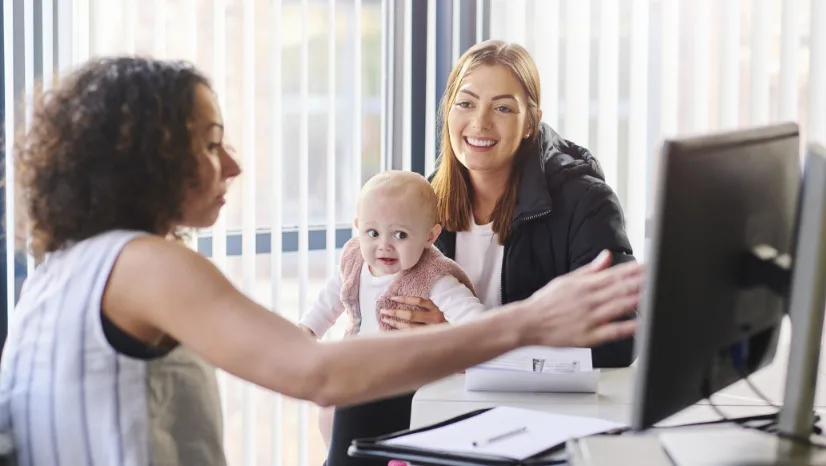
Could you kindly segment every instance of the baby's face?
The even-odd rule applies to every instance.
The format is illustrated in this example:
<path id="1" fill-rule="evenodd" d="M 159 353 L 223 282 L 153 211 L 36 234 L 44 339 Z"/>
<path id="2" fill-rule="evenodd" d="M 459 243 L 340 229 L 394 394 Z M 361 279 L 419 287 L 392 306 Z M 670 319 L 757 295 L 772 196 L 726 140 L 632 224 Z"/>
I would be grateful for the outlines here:
<path id="1" fill-rule="evenodd" d="M 425 248 L 430 246 L 435 240 L 438 233 L 438 227 L 434 226 L 422 208 L 410 199 L 406 199 L 402 196 L 384 196 L 376 194 L 362 201 L 356 223 L 359 233 L 359 240 L 363 258 L 374 277 L 392 274 L 411 268 L 418 262 Z"/>

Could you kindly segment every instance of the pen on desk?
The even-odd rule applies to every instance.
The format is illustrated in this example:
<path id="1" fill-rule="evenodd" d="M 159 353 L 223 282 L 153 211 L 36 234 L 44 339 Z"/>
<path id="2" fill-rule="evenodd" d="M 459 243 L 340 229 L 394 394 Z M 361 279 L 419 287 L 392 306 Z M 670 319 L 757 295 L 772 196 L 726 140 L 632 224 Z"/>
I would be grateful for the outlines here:
<path id="1" fill-rule="evenodd" d="M 523 426 L 497 435 L 483 440 L 475 441 L 472 443 L 474 447 L 482 446 L 488 444 L 498 441 L 523 432 L 527 430 L 527 426 Z"/>

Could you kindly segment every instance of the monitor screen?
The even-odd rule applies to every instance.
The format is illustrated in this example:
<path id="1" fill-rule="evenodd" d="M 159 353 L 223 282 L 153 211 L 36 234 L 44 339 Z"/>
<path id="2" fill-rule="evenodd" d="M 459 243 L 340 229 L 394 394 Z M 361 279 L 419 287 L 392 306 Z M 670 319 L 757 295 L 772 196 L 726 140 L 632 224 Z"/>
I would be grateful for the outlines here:
<path id="1" fill-rule="evenodd" d="M 764 286 L 750 286 L 743 281 L 743 258 L 749 251 L 761 246 L 769 246 L 781 254 L 792 254 L 801 176 L 798 126 L 790 123 L 719 134 L 669 140 L 663 145 L 655 210 L 647 256 L 647 280 L 640 308 L 640 325 L 636 344 L 637 368 L 632 425 L 635 430 L 645 429 L 748 375 L 772 361 L 787 301 L 784 295 Z"/>

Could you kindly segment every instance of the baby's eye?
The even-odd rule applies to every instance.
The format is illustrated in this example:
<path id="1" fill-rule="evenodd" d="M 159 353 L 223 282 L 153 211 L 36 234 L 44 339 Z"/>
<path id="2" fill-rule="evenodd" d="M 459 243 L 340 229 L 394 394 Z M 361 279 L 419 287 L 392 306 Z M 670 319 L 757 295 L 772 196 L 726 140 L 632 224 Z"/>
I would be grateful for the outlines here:
<path id="1" fill-rule="evenodd" d="M 394 235 L 395 238 L 401 240 L 403 240 L 407 238 L 408 234 L 405 232 L 401 231 L 397 231 Z"/>
<path id="2" fill-rule="evenodd" d="M 373 229 L 371 229 L 367 231 L 367 235 L 372 238 L 377 238 L 379 235 L 377 231 Z"/>

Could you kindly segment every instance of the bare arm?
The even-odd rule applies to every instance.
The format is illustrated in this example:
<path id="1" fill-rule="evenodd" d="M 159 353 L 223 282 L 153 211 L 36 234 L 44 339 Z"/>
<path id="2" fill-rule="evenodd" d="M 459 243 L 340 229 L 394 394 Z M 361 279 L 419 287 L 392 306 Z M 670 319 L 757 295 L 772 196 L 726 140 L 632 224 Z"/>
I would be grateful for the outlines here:
<path id="1" fill-rule="evenodd" d="M 245 297 L 206 259 L 185 247 L 157 238 L 141 238 L 127 244 L 116 263 L 104 296 L 104 310 L 120 324 L 127 323 L 126 331 L 149 328 L 168 335 L 199 354 L 207 361 L 239 377 L 294 398 L 309 400 L 323 406 L 355 403 L 410 391 L 428 382 L 489 359 L 522 345 L 558 343 L 559 346 L 572 346 L 579 337 L 583 343 L 613 339 L 633 331 L 627 323 L 602 325 L 636 301 L 638 285 L 637 271 L 627 268 L 626 289 L 623 304 L 617 304 L 618 292 L 606 295 L 615 304 L 594 309 L 593 321 L 554 303 L 565 296 L 549 299 L 542 296 L 493 312 L 477 321 L 460 326 L 436 326 L 412 332 L 394 332 L 374 337 L 356 338 L 334 343 L 320 343 L 309 338 L 296 326 Z M 536 312 L 549 305 L 559 308 L 556 312 Z M 613 273 L 616 282 L 621 274 Z"/>

